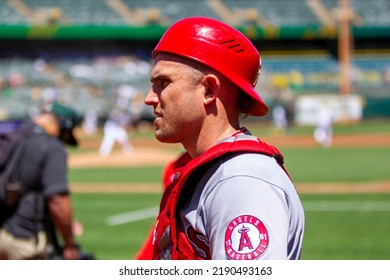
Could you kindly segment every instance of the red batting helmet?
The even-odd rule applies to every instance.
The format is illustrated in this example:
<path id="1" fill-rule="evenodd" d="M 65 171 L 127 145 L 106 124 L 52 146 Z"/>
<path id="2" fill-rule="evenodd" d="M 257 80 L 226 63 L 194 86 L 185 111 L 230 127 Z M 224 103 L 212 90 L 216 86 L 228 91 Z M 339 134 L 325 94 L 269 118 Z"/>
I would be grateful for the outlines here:
<path id="1" fill-rule="evenodd" d="M 261 60 L 257 50 L 248 38 L 240 32 L 232 27 L 224 23 L 214 19 L 202 17 L 191 17 L 180 20 L 172 25 L 165 33 L 151 54 L 155 58 L 159 52 L 166 52 L 175 54 L 189 58 L 207 65 L 218 71 L 229 79 L 239 87 L 253 99 L 254 105 L 252 109 L 249 113 L 255 116 L 261 116 L 267 114 L 268 108 L 258 93 L 254 90 L 261 67 Z"/>

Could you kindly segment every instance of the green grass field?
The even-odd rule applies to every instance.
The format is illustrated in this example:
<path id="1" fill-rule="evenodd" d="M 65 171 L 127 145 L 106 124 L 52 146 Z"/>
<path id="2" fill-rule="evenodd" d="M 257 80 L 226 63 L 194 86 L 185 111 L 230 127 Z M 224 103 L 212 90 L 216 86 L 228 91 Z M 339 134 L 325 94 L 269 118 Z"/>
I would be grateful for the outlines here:
<path id="1" fill-rule="evenodd" d="M 390 259 L 390 193 L 350 194 L 314 194 L 300 194 L 306 213 L 306 229 L 302 254 L 302 260 L 320 260 L 365 259 L 369 260 Z M 108 223 L 110 217 L 116 215 L 158 206 L 160 198 L 160 194 L 102 193 L 73 193 L 73 201 L 76 218 L 84 224 L 85 234 L 78 239 L 84 251 L 92 252 L 99 259 L 132 259 L 145 237 L 153 222 L 153 218 L 146 218 L 141 220 L 114 225 Z M 286 165 L 295 183 L 342 182 L 363 182 L 390 181 L 390 144 L 389 147 L 335 147 L 324 149 L 318 147 L 304 148 L 285 148 L 281 149 L 286 158 Z M 119 183 L 144 182 L 159 183 L 162 166 L 153 166 L 146 168 L 81 168 L 69 170 L 70 183 L 96 182 Z M 337 126 L 334 133 L 390 133 L 389 122 L 376 122 L 350 126 Z M 295 128 L 293 133 L 301 134 L 313 132 L 308 128 Z"/>

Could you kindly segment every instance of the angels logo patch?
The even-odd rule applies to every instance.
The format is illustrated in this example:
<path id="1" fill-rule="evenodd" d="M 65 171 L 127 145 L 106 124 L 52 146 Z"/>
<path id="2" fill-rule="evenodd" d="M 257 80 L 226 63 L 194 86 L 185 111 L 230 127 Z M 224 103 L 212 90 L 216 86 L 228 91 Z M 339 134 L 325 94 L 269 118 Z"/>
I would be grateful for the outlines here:
<path id="1" fill-rule="evenodd" d="M 247 260 L 256 259 L 263 255 L 267 248 L 269 243 L 268 232 L 264 224 L 256 217 L 249 215 L 242 215 L 235 218 L 228 224 L 225 235 L 225 251 L 228 258 L 236 260 Z"/>

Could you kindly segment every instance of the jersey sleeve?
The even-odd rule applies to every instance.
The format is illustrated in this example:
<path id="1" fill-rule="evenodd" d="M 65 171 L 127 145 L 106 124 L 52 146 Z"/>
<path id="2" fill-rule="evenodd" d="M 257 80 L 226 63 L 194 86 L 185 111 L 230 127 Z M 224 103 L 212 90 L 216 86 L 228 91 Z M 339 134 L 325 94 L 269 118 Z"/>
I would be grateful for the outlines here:
<path id="1" fill-rule="evenodd" d="M 204 200 L 204 204 L 200 211 L 200 215 L 203 219 L 206 233 L 209 238 L 209 246 L 212 259 L 234 259 L 239 260 L 262 259 L 287 259 L 287 246 L 289 223 L 288 210 L 285 193 L 280 188 L 260 179 L 247 176 L 236 176 L 231 178 L 224 180 L 217 184 Z"/>
<path id="2" fill-rule="evenodd" d="M 299 259 L 304 229 L 304 211 L 297 192 L 289 176 L 273 157 L 266 155 L 246 153 L 242 154 L 234 154 L 215 162 L 201 177 L 196 183 L 194 193 L 180 212 L 181 226 L 184 230 L 191 229 L 196 232 L 196 239 L 186 234 L 194 249 L 199 255 L 207 247 L 207 259 L 223 260 L 227 259 L 240 260 L 252 260 L 256 259 L 271 260 Z"/>

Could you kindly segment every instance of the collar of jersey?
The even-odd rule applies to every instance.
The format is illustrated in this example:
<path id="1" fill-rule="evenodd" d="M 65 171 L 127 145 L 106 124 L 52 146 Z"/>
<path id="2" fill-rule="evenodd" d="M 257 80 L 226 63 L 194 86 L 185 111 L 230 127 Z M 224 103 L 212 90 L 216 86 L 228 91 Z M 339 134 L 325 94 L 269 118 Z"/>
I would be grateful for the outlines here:
<path id="1" fill-rule="evenodd" d="M 229 136 L 231 137 L 235 137 L 239 135 L 251 135 L 250 131 L 244 127 L 242 127 L 231 135 Z"/>

